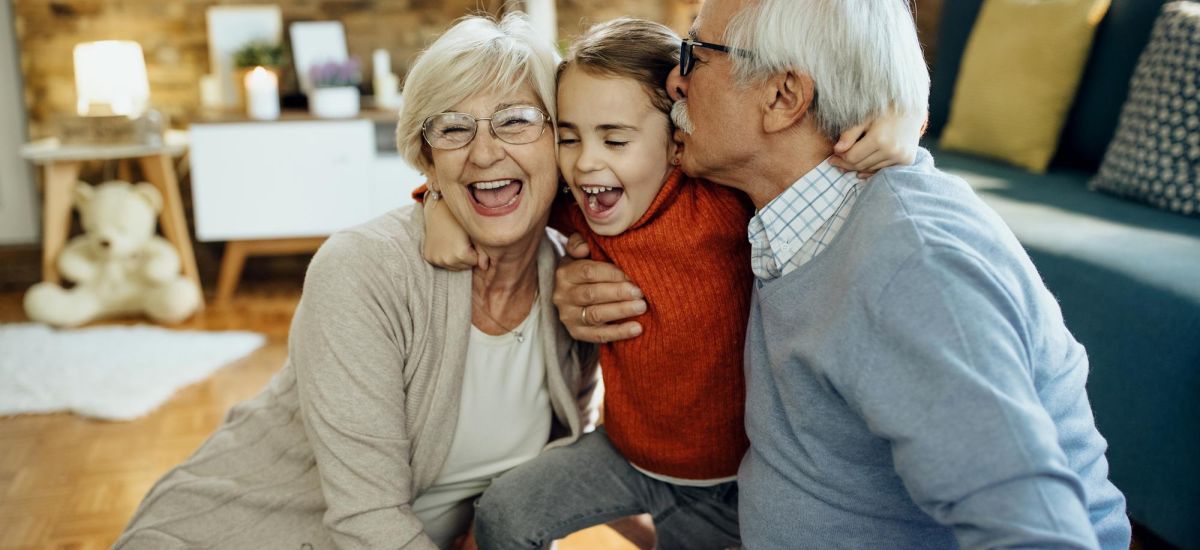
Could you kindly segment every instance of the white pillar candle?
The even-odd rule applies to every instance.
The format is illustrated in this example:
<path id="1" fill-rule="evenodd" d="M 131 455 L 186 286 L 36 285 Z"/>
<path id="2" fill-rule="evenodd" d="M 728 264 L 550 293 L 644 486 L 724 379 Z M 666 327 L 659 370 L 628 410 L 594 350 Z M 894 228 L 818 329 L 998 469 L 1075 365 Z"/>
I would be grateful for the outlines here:
<path id="1" fill-rule="evenodd" d="M 373 75 L 374 79 L 380 79 L 387 75 L 391 74 L 390 55 L 388 51 L 384 49 L 376 49 L 373 53 Z"/>
<path id="2" fill-rule="evenodd" d="M 273 120 L 278 118 L 280 113 L 278 86 L 278 80 L 275 74 L 260 66 L 251 71 L 246 75 L 244 83 L 246 92 L 247 115 L 252 119 L 261 120 Z"/>

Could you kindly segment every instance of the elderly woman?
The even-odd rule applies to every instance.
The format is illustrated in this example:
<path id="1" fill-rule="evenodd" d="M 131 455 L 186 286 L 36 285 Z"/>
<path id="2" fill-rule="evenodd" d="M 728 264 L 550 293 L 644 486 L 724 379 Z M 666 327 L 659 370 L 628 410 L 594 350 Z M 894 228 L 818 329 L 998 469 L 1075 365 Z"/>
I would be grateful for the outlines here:
<path id="1" fill-rule="evenodd" d="M 291 330 L 287 364 L 259 396 L 232 409 L 222 427 L 187 461 L 169 472 L 148 494 L 114 548 L 447 548 L 469 528 L 473 501 L 496 476 L 550 448 L 570 444 L 591 426 L 597 396 L 594 352 L 577 348 L 559 323 L 550 300 L 558 252 L 544 230 L 557 182 L 554 136 L 547 113 L 553 112 L 556 55 L 519 15 L 511 15 L 498 22 L 476 16 L 459 21 L 423 54 L 409 75 L 397 134 L 406 159 L 423 171 L 473 239 L 493 259 L 488 270 L 453 272 L 429 266 L 420 256 L 424 217 L 418 207 L 400 208 L 374 221 L 333 235 L 312 260 Z"/>

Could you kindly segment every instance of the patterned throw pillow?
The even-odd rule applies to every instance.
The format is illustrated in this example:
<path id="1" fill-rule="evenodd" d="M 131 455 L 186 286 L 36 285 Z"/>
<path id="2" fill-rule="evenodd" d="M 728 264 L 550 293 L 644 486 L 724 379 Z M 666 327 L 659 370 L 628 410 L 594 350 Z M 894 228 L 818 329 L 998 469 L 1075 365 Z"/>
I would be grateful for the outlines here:
<path id="1" fill-rule="evenodd" d="M 1156 23 L 1149 43 L 1140 58 L 1115 136 L 1109 147 L 1099 172 L 1091 183 L 1091 188 L 1148 203 L 1157 207 L 1186 215 L 1200 216 L 1200 3 L 1187 1 L 1167 4 Z"/>

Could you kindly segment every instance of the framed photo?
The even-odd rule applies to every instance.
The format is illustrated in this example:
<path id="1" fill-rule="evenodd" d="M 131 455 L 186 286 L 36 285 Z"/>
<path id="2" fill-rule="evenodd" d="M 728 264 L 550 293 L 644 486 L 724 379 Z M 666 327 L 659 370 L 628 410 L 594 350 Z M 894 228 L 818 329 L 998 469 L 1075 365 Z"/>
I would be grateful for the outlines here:
<path id="1" fill-rule="evenodd" d="M 334 61 L 342 62 L 348 59 L 348 52 L 343 24 L 336 21 L 321 21 L 319 22 L 300 22 L 292 23 L 289 28 L 292 47 L 292 61 L 296 71 L 301 90 L 306 94 L 311 93 L 312 85 L 309 72 L 312 65 Z"/>
<path id="2" fill-rule="evenodd" d="M 228 107 L 237 106 L 240 95 L 235 87 L 240 84 L 235 81 L 234 54 L 246 45 L 255 42 L 282 43 L 283 29 L 281 9 L 276 5 L 247 5 L 245 6 L 222 6 L 210 7 L 207 11 L 208 39 L 211 70 L 218 80 L 220 105 Z"/>

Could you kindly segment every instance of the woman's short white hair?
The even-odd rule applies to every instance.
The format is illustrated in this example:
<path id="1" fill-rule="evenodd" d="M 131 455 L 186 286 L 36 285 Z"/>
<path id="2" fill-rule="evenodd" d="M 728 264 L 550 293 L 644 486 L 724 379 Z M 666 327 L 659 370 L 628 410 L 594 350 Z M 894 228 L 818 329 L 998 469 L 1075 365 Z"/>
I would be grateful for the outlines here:
<path id="1" fill-rule="evenodd" d="M 549 114 L 555 113 L 555 78 L 559 57 L 554 47 L 534 30 L 523 12 L 511 12 L 498 21 L 490 16 L 468 16 L 459 20 L 420 55 L 408 74 L 403 90 L 404 104 L 400 112 L 396 134 L 398 151 L 411 165 L 427 174 L 432 172 L 431 158 L 422 136 L 422 124 L 428 116 L 445 111 L 478 93 L 508 94 L 528 84 Z"/>
<path id="2" fill-rule="evenodd" d="M 930 79 L 917 36 L 908 0 L 752 0 L 729 22 L 724 39 L 729 46 L 750 52 L 742 55 L 732 55 L 735 81 L 742 87 L 787 70 L 809 75 L 814 82 L 817 97 L 812 110 L 821 132 L 834 139 L 849 128 L 872 119 L 891 108 L 907 113 L 920 113 L 927 109 Z"/>

